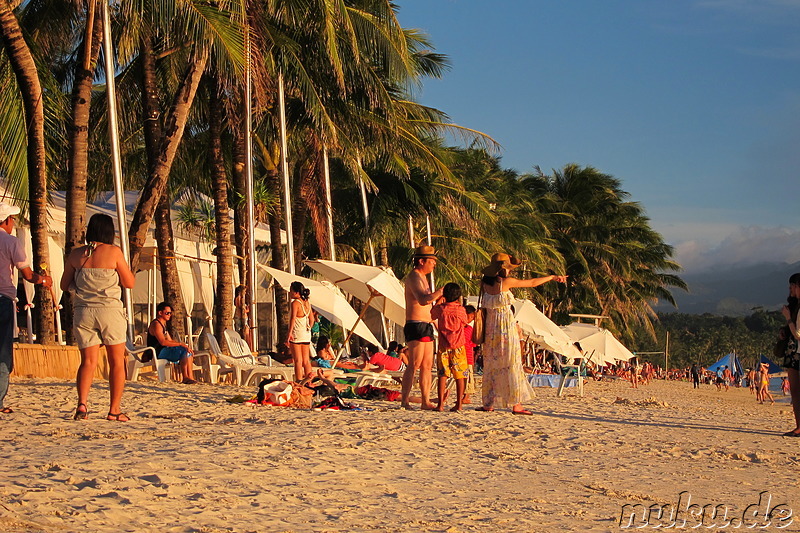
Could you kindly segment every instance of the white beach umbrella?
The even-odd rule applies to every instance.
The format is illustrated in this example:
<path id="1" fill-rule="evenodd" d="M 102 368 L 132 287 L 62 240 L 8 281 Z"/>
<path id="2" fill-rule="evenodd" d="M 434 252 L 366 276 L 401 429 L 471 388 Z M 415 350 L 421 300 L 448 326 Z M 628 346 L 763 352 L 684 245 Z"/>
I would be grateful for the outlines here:
<path id="1" fill-rule="evenodd" d="M 576 322 L 562 328 L 573 340 L 579 342 L 586 355 L 587 359 L 602 364 L 612 363 L 618 360 L 626 361 L 635 356 L 607 330 L 590 324 L 580 323 Z"/>
<path id="2" fill-rule="evenodd" d="M 558 353 L 571 359 L 583 357 L 573 344 L 573 340 L 556 324 L 540 311 L 536 307 L 530 300 L 517 299 L 514 304 L 515 313 L 514 317 L 524 333 L 533 337 L 535 342 L 554 352 Z"/>
<path id="3" fill-rule="evenodd" d="M 282 288 L 288 291 L 292 282 L 298 281 L 310 290 L 309 301 L 313 309 L 333 323 L 343 327 L 346 331 L 351 331 L 369 343 L 380 346 L 379 341 L 365 324 L 361 321 L 356 313 L 336 287 L 326 282 L 316 281 L 259 264 L 258 266 L 273 277 Z"/>
<path id="4" fill-rule="evenodd" d="M 365 265 L 323 260 L 305 261 L 304 263 L 339 287 L 345 292 L 354 296 L 380 312 L 387 318 L 393 322 L 401 325 L 405 323 L 405 298 L 403 285 L 395 276 L 391 269 Z"/>

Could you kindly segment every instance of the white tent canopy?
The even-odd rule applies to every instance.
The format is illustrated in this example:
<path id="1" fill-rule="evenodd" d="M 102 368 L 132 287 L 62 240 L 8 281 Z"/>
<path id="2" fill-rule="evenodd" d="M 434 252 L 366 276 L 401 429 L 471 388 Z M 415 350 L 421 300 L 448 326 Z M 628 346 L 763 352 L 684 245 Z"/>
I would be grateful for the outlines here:
<path id="1" fill-rule="evenodd" d="M 535 304 L 529 300 L 517 299 L 514 304 L 515 312 L 514 318 L 524 333 L 533 337 L 535 342 L 551 351 L 558 353 L 572 359 L 581 357 L 580 353 L 573 344 L 573 340 L 556 324 L 536 308 Z"/>
<path id="2" fill-rule="evenodd" d="M 579 342 L 585 353 L 587 359 L 599 364 L 609 364 L 618 361 L 626 361 L 635 356 L 607 330 L 591 324 L 580 323 L 576 322 L 562 328 L 573 340 Z"/>

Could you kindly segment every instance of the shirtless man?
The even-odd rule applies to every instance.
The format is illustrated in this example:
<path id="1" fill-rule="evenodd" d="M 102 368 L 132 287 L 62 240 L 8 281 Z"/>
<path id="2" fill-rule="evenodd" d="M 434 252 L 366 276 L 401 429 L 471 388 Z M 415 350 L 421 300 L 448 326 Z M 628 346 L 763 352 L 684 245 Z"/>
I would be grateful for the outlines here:
<path id="1" fill-rule="evenodd" d="M 405 278 L 406 323 L 404 327 L 404 334 L 407 344 L 409 362 L 403 375 L 401 407 L 410 408 L 409 399 L 416 370 L 420 372 L 419 380 L 422 402 L 422 409 L 431 410 L 437 408 L 430 402 L 431 374 L 434 357 L 434 333 L 431 316 L 432 303 L 442 296 L 442 288 L 432 292 L 427 277 L 435 268 L 437 260 L 434 248 L 430 246 L 418 246 L 413 257 L 414 268 Z"/>

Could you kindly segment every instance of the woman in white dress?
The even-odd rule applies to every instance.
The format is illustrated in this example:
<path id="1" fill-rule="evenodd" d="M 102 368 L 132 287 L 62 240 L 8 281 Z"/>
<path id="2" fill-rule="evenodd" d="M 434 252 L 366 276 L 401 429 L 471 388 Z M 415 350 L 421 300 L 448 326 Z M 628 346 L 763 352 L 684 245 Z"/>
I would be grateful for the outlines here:
<path id="1" fill-rule="evenodd" d="M 511 307 L 515 298 L 509 289 L 535 287 L 550 281 L 565 283 L 568 276 L 557 276 L 553 275 L 525 280 L 521 280 L 508 277 L 511 271 L 522 264 L 518 259 L 505 253 L 497 253 L 492 256 L 491 264 L 483 270 L 481 307 L 486 309 L 485 326 L 485 339 L 481 349 L 484 363 L 482 387 L 482 406 L 476 410 L 483 411 L 493 411 L 495 404 L 512 408 L 512 413 L 528 415 L 533 414 L 521 405 L 534 397 L 534 393 L 524 373 L 518 331 Z"/>

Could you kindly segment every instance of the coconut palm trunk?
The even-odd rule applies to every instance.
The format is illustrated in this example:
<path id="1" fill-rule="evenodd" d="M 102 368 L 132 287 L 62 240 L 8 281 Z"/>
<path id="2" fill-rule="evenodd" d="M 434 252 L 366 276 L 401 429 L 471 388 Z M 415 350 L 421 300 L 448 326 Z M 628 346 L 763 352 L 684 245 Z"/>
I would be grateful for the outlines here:
<path id="1" fill-rule="evenodd" d="M 209 130 L 210 144 L 208 154 L 212 180 L 215 216 L 217 271 L 216 296 L 216 303 L 214 313 L 214 327 L 216 339 L 222 339 L 225 328 L 231 327 L 233 316 L 233 273 L 231 239 L 231 224 L 229 215 L 228 192 L 228 183 L 222 148 L 222 132 L 223 128 L 222 105 L 219 96 L 219 89 L 216 78 L 212 78 L 210 85 L 209 120 Z"/>
<path id="2" fill-rule="evenodd" d="M 246 163 L 246 156 L 244 132 L 245 128 L 241 123 L 233 145 L 233 160 L 232 182 L 235 195 L 234 224 L 234 238 L 238 260 L 238 266 L 240 285 L 247 287 L 249 278 L 249 249 L 248 242 L 250 229 L 247 223 L 247 217 L 244 203 L 247 196 L 246 191 L 247 186 L 245 173 Z M 245 305 L 250 307 L 250 291 L 245 289 L 246 300 Z M 245 114 L 243 110 L 240 115 L 244 121 Z"/>
<path id="3" fill-rule="evenodd" d="M 268 222 L 270 238 L 271 259 L 270 263 L 272 267 L 281 270 L 286 270 L 287 262 L 284 257 L 284 248 L 281 238 L 281 231 L 282 213 L 281 202 L 275 202 L 268 214 Z M 277 337 L 279 345 L 288 341 L 288 301 L 286 292 L 276 284 L 274 288 L 274 299 L 276 312 L 277 330 Z M 281 185 L 280 176 L 276 168 L 266 171 L 266 186 L 272 190 L 280 190 Z"/>
<path id="4" fill-rule="evenodd" d="M 131 262 L 132 269 L 136 270 L 157 205 L 165 191 L 169 174 L 176 156 L 200 81 L 210 55 L 206 49 L 195 49 L 192 60 L 189 64 L 174 98 L 172 106 L 167 116 L 155 166 L 150 171 L 137 205 L 129 231 Z"/>
<path id="5" fill-rule="evenodd" d="M 66 217 L 65 256 L 69 255 L 73 247 L 81 245 L 84 239 L 86 217 L 90 111 L 93 82 L 102 41 L 103 29 L 102 18 L 96 8 L 97 3 L 93 0 L 87 3 L 86 29 L 83 42 L 80 47 L 75 68 L 72 96 L 72 112 L 71 123 L 68 128 L 69 148 L 69 158 L 66 199 Z M 63 313 L 63 325 L 68 345 L 73 342 L 72 313 Z M 71 309 L 70 292 L 63 292 L 62 303 L 66 309 Z"/>
<path id="6" fill-rule="evenodd" d="M 43 94 L 34 58 L 24 38 L 18 21 L 8 0 L 0 0 L 0 35 L 19 88 L 23 102 L 27 132 L 27 162 L 29 186 L 29 207 L 34 269 L 38 269 L 41 264 L 49 264 L 47 212 L 47 193 L 46 152 L 44 132 L 44 115 Z M 37 284 L 38 303 L 37 307 L 36 324 L 40 342 L 44 344 L 54 343 L 54 306 L 48 290 Z"/>
<path id="7" fill-rule="evenodd" d="M 156 238 L 164 301 L 169 303 L 173 311 L 173 318 L 170 322 L 170 326 L 177 339 L 184 333 L 184 321 L 186 314 L 183 301 L 174 248 L 174 236 L 172 226 L 169 196 L 165 188 L 154 212 Z M 156 64 L 149 35 L 142 39 L 141 57 L 142 61 L 142 99 L 145 145 L 150 176 L 158 172 L 163 136 L 161 124 L 158 119 L 160 114 L 159 110 L 158 87 L 156 77 Z"/>

